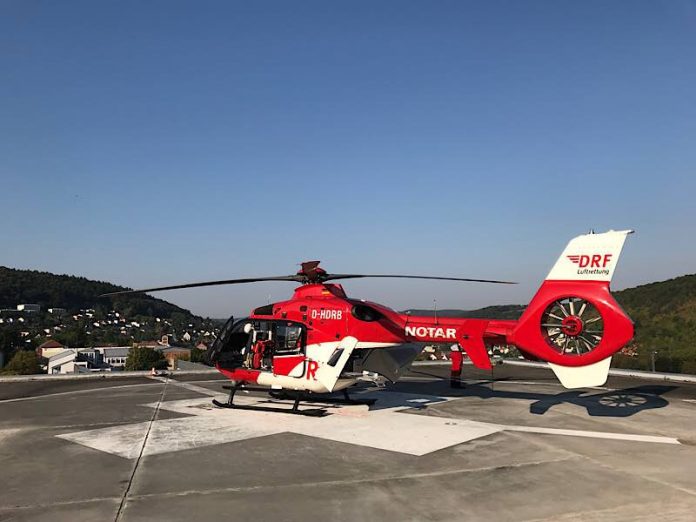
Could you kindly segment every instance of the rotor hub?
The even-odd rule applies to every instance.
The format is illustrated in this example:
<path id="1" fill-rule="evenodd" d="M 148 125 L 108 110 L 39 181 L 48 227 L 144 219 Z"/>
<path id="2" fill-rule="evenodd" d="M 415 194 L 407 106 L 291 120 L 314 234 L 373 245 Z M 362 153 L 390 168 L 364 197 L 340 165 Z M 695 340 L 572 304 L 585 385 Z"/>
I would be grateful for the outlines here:
<path id="1" fill-rule="evenodd" d="M 572 337 L 576 337 L 582 334 L 584 328 L 584 324 L 581 318 L 577 316 L 573 315 L 564 318 L 561 323 L 561 331 L 566 335 Z"/>
<path id="2" fill-rule="evenodd" d="M 310 261 L 301 263 L 301 268 L 296 274 L 300 279 L 303 284 L 314 283 L 320 283 L 327 279 L 328 275 L 326 271 L 319 267 L 320 261 Z"/>

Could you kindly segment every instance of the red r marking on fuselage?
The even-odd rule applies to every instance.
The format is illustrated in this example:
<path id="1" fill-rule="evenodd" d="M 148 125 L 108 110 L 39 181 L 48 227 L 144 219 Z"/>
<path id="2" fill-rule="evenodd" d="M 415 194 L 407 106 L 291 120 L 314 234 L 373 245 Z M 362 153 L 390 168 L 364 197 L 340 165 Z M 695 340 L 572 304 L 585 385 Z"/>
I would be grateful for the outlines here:
<path id="1" fill-rule="evenodd" d="M 307 368 L 306 377 L 307 380 L 316 380 L 316 379 L 315 375 L 318 368 L 318 362 L 309 360 L 307 364 Z"/>

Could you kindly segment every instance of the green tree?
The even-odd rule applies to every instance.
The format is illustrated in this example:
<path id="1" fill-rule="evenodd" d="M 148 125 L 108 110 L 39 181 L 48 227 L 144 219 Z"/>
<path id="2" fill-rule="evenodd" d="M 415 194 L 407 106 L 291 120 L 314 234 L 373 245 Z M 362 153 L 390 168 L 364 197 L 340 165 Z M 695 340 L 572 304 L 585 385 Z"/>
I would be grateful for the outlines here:
<path id="1" fill-rule="evenodd" d="M 15 327 L 10 327 L 4 326 L 0 328 L 0 350 L 4 351 L 7 354 L 11 353 L 14 349 L 22 344 L 21 337 L 19 332 L 19 328 Z"/>
<path id="2" fill-rule="evenodd" d="M 86 347 L 89 341 L 86 333 L 85 333 L 85 324 L 76 324 L 54 335 L 55 340 L 68 347 Z"/>
<path id="3" fill-rule="evenodd" d="M 15 375 L 25 375 L 38 374 L 42 373 L 39 362 L 39 358 L 34 351 L 21 350 L 16 352 L 12 358 L 2 371 L 6 374 Z"/>
<path id="4" fill-rule="evenodd" d="M 129 349 L 129 350 L 125 366 L 125 370 L 130 371 L 148 370 L 154 367 L 158 369 L 167 364 L 161 352 L 149 348 L 133 347 Z"/>
<path id="5" fill-rule="evenodd" d="M 205 350 L 201 350 L 197 348 L 192 348 L 191 351 L 190 358 L 190 362 L 199 363 L 206 363 L 206 361 L 205 357 L 206 351 Z"/>

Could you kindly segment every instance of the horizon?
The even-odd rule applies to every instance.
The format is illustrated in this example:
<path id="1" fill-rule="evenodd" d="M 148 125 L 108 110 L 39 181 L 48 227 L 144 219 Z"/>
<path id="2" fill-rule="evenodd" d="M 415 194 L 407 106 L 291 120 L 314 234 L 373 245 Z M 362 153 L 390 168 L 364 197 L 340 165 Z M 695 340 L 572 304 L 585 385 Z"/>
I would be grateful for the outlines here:
<path id="1" fill-rule="evenodd" d="M 401 312 L 405 312 L 414 310 L 423 312 L 427 311 L 448 312 L 454 311 L 471 312 L 482 310 L 487 308 L 504 307 L 526 307 L 528 303 L 509 303 L 496 303 L 474 308 L 464 308 L 450 307 L 446 308 L 408 307 L 395 309 Z M 181 306 L 174 302 L 166 298 L 167 290 L 162 292 L 157 292 L 161 296 L 154 296 L 150 293 L 142 294 L 147 296 L 162 300 L 186 310 L 195 315 L 204 319 L 219 320 L 227 320 L 230 316 L 237 317 L 247 316 L 258 304 L 249 308 L 248 313 L 234 314 L 223 316 L 208 316 L 199 314 L 194 311 Z M 624 290 L 628 290 L 650 285 L 662 283 L 680 278 L 696 276 L 696 272 L 689 274 L 684 274 L 665 279 L 652 281 L 620 289 L 612 288 L 612 293 L 620 292 Z M 0 268 L 4 268 L 12 270 L 26 270 L 50 274 L 56 276 L 64 276 L 69 277 L 84 278 L 84 276 L 73 274 L 61 274 L 45 271 L 29 269 L 24 269 L 0 265 Z M 109 281 L 104 281 L 90 280 L 99 283 L 114 284 Z M 349 297 L 361 299 L 360 296 L 349 295 Z M 58 306 L 60 303 L 53 305 Z"/>

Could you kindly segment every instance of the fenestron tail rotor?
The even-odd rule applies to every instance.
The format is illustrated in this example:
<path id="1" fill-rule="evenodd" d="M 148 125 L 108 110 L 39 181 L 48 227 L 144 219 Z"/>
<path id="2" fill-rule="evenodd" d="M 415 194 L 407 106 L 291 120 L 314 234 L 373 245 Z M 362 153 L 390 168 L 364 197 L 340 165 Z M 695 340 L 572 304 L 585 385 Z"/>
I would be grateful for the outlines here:
<path id="1" fill-rule="evenodd" d="M 329 274 L 319 266 L 319 260 L 301 263 L 301 269 L 294 275 L 231 279 L 192 283 L 113 292 L 103 294 L 99 297 L 109 297 L 119 295 L 192 288 L 271 281 L 280 281 L 295 282 L 304 284 L 321 283 L 336 280 L 367 278 L 392 278 L 438 280 L 466 282 L 476 282 L 496 284 L 516 284 L 515 282 L 484 279 L 431 276 L 384 274 Z"/>

